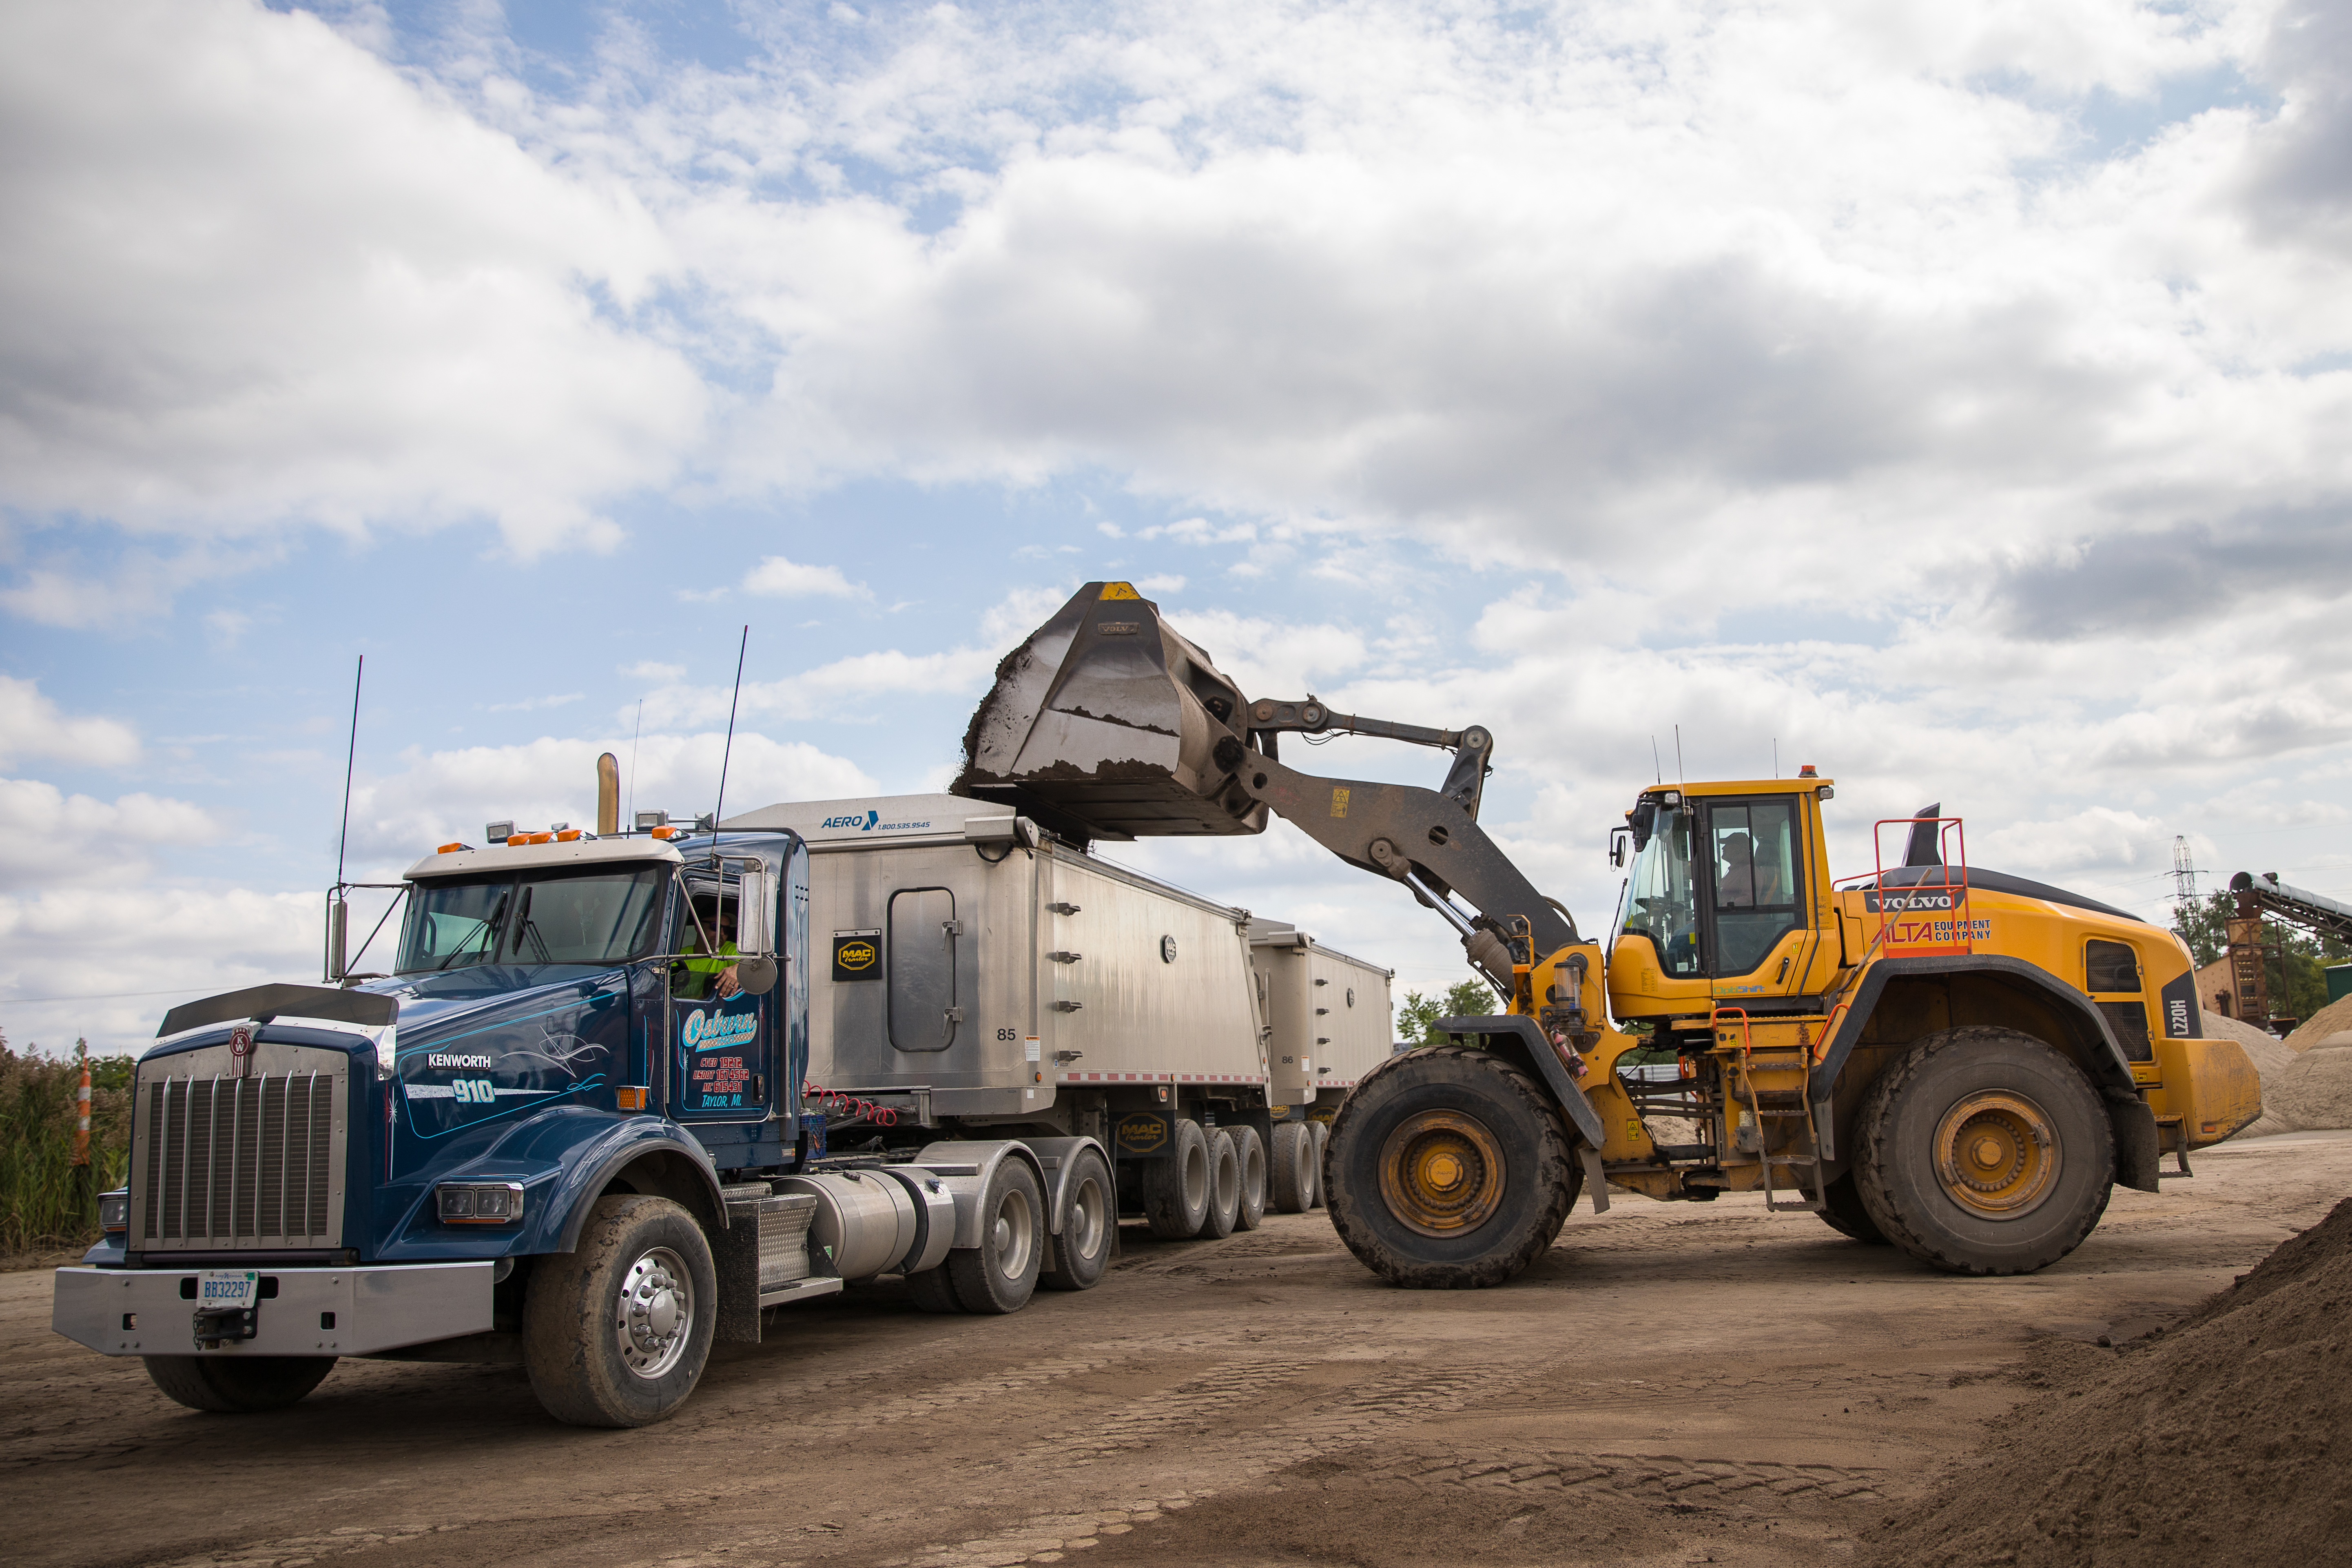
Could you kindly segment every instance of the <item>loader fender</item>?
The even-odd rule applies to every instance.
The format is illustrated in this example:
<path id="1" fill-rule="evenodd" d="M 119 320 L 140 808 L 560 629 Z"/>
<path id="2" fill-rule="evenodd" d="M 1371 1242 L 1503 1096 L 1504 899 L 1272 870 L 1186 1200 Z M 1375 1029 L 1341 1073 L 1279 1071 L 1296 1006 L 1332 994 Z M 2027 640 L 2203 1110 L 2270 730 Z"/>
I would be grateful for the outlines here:
<path id="1" fill-rule="evenodd" d="M 2153 1116 L 2133 1081 L 2129 1061 L 2105 1020 L 2083 991 L 2042 967 L 2014 957 L 1981 953 L 1881 959 L 1871 966 L 1822 1049 L 1808 1078 L 1824 1160 L 1841 1160 L 1832 1110 L 1838 1077 L 1874 1014 L 1889 981 L 1900 978 L 1960 974 L 1991 982 L 1998 987 L 2047 1004 L 2062 1022 L 2067 1038 L 2049 1042 L 2077 1062 L 2101 1096 L 2116 1134 L 2118 1182 L 2139 1191 L 2157 1191 L 2157 1157 Z"/>
<path id="2" fill-rule="evenodd" d="M 1535 1019 L 1516 1016 L 1444 1017 L 1436 1021 L 1435 1028 L 1444 1033 L 1484 1037 L 1489 1048 L 1497 1050 L 1538 1078 L 1550 1090 L 1585 1146 L 1597 1151 L 1606 1142 L 1600 1116 L 1543 1036 Z"/>

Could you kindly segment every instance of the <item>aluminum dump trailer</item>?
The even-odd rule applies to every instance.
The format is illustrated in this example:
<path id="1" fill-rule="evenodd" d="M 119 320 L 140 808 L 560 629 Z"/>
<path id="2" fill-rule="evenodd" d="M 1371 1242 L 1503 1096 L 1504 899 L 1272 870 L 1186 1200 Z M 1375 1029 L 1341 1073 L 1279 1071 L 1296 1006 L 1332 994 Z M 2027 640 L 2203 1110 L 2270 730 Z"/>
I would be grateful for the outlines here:
<path id="1" fill-rule="evenodd" d="M 809 1083 L 829 1115 L 828 1143 L 835 1152 L 956 1137 L 1060 1136 L 1097 1138 L 1115 1154 L 1119 1206 L 1171 1236 L 1253 1224 L 1269 1189 L 1277 1208 L 1313 1205 L 1313 1123 L 1385 1049 L 1391 1015 L 1386 972 L 1317 947 L 1300 934 L 1093 857 L 998 804 L 943 794 L 779 804 L 730 820 L 730 830 L 792 830 L 809 845 L 812 934 Z M 1317 1015 L 1306 994 L 1333 991 L 1345 1030 Z M 1223 1162 L 1231 1147 L 1232 1217 L 1224 1218 Z M 1345 1041 L 1318 1060 L 1319 1038 Z"/>

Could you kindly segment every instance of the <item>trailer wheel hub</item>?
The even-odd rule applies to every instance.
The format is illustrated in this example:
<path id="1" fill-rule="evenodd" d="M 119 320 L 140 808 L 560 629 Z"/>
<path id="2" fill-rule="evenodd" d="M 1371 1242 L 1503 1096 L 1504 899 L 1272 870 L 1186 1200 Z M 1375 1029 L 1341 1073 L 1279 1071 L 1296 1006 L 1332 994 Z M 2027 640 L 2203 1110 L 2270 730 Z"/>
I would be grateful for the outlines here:
<path id="1" fill-rule="evenodd" d="M 1420 1235 L 1443 1238 L 1474 1230 L 1492 1217 L 1504 1194 L 1506 1165 L 1495 1135 L 1476 1119 L 1452 1110 L 1422 1110 L 1402 1122 L 1384 1142 L 1380 1161 L 1381 1189 L 1387 1208 L 1398 1221 Z"/>
<path id="2" fill-rule="evenodd" d="M 2032 1210 L 2049 1195 L 2061 1163 L 2061 1152 L 2051 1120 L 2030 1098 L 2012 1090 L 1985 1090 L 1968 1095 L 1951 1107 L 1940 1121 L 1934 1142 L 1935 1163 L 1945 1192 L 1965 1210 L 1990 1217 L 2015 1218 Z"/>

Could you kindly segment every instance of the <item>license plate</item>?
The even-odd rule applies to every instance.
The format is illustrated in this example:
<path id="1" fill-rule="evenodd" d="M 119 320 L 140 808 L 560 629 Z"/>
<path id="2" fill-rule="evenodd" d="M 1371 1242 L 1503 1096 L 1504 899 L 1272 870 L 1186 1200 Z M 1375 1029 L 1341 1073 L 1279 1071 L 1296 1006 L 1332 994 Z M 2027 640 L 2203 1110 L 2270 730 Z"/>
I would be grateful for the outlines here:
<path id="1" fill-rule="evenodd" d="M 251 1271 L 207 1270 L 200 1273 L 198 1284 L 198 1307 L 203 1308 L 246 1308 L 255 1305 L 257 1295 L 258 1273 Z"/>

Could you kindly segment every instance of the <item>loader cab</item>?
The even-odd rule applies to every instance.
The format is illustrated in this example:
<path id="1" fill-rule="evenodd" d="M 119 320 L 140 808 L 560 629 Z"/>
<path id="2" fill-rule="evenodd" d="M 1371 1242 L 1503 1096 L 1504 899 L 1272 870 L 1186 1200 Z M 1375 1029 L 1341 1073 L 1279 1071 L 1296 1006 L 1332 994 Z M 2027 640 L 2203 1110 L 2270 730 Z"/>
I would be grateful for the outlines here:
<path id="1" fill-rule="evenodd" d="M 1702 1010 L 1714 1004 L 1744 1006 L 1814 994 L 1836 968 L 1837 947 L 1828 923 L 1827 868 L 1819 815 L 1820 779 L 1660 787 L 1644 793 L 1627 818 L 1624 845 L 1631 857 L 1610 969 L 1612 1008 L 1621 1017 Z"/>

